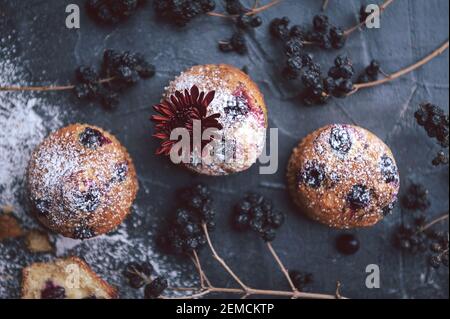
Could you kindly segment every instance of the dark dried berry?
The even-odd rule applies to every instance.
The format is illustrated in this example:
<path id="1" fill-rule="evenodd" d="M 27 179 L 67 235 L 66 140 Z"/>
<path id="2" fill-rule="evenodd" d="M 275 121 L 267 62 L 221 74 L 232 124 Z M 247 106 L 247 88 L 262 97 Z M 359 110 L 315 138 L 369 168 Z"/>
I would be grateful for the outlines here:
<path id="1" fill-rule="evenodd" d="M 83 83 L 90 84 L 97 82 L 99 80 L 99 76 L 98 74 L 93 68 L 84 66 L 81 66 L 76 69 L 76 72 L 77 80 Z"/>
<path id="2" fill-rule="evenodd" d="M 230 52 L 234 51 L 242 55 L 246 54 L 248 51 L 247 44 L 244 35 L 240 32 L 235 32 L 232 37 L 228 40 L 223 41 L 219 43 L 219 49 L 223 52 Z"/>
<path id="3" fill-rule="evenodd" d="M 449 160 L 448 155 L 445 154 L 444 151 L 439 151 L 435 158 L 432 161 L 432 163 L 434 166 L 445 165 L 449 164 Z"/>
<path id="4" fill-rule="evenodd" d="M 131 287 L 138 289 L 144 286 L 146 282 L 149 282 L 151 275 L 153 271 L 153 266 L 149 263 L 134 263 L 134 262 L 126 265 L 125 271 L 124 269 L 123 274 L 127 279 Z"/>
<path id="5" fill-rule="evenodd" d="M 333 48 L 336 49 L 340 49 L 344 47 L 346 42 L 346 37 L 343 29 L 338 27 L 332 27 L 330 30 L 330 36 Z"/>
<path id="6" fill-rule="evenodd" d="M 269 223 L 272 227 L 277 228 L 281 227 L 284 223 L 285 219 L 285 215 L 282 212 L 274 210 L 272 210 L 268 212 L 268 214 L 267 218 Z"/>
<path id="7" fill-rule="evenodd" d="M 270 242 L 274 241 L 276 237 L 276 233 L 275 229 L 271 228 L 269 228 L 264 230 L 263 230 L 261 234 L 262 239 L 266 242 Z"/>
<path id="8" fill-rule="evenodd" d="M 352 255 L 356 253 L 359 249 L 360 247 L 360 243 L 357 237 L 351 234 L 343 234 L 339 236 L 338 236 L 336 240 L 336 247 L 338 251 L 342 254 L 347 255 Z"/>
<path id="9" fill-rule="evenodd" d="M 273 36 L 279 39 L 284 40 L 288 39 L 290 34 L 289 24 L 290 22 L 289 18 L 285 17 L 281 18 L 277 18 L 273 20 L 272 21 L 270 25 L 270 31 L 272 35 Z"/>
<path id="10" fill-rule="evenodd" d="M 296 288 L 300 291 L 304 291 L 305 287 L 310 284 L 314 282 L 314 279 L 312 274 L 310 273 L 306 273 L 295 270 L 291 270 L 290 272 L 289 270 L 289 277 L 291 278 L 292 282 Z"/>
<path id="11" fill-rule="evenodd" d="M 285 54 L 289 57 L 296 56 L 300 56 L 303 50 L 304 45 L 300 38 L 292 38 L 285 42 L 284 49 L 285 47 Z"/>
<path id="12" fill-rule="evenodd" d="M 346 128 L 342 126 L 336 126 L 332 128 L 329 141 L 331 148 L 343 154 L 347 154 L 350 150 L 352 146 L 352 140 L 350 134 Z"/>
<path id="13" fill-rule="evenodd" d="M 367 19 L 370 15 L 371 14 L 370 12 L 366 12 L 367 5 L 361 5 L 359 15 L 359 20 L 361 24 L 365 23 Z"/>
<path id="14" fill-rule="evenodd" d="M 409 187 L 406 193 L 402 198 L 402 203 L 405 208 L 413 210 L 417 210 L 424 211 L 429 208 L 431 204 L 428 198 L 428 191 L 422 184 L 412 183 Z"/>
<path id="15" fill-rule="evenodd" d="M 233 224 L 236 229 L 242 231 L 242 230 L 246 230 L 249 227 L 250 217 L 249 215 L 243 212 L 238 212 L 237 214 L 236 212 L 233 222 Z"/>
<path id="16" fill-rule="evenodd" d="M 419 125 L 424 127 L 429 137 L 436 139 L 442 147 L 447 148 L 449 147 L 449 118 L 442 109 L 438 106 L 434 105 L 430 103 L 425 103 L 419 106 L 421 107 L 415 113 L 415 117 Z"/>
<path id="17" fill-rule="evenodd" d="M 436 256 L 432 256 L 429 258 L 429 262 L 430 266 L 436 269 L 440 268 L 441 264 L 442 264 L 442 260 L 440 255 L 434 255 Z"/>
<path id="18" fill-rule="evenodd" d="M 352 92 L 354 87 L 352 81 L 347 79 L 340 82 L 337 89 L 341 95 L 337 97 L 343 97 Z"/>
<path id="19" fill-rule="evenodd" d="M 347 196 L 347 200 L 352 208 L 355 209 L 361 209 L 366 207 L 370 204 L 371 196 L 371 192 L 366 186 L 358 184 L 353 186 Z"/>
<path id="20" fill-rule="evenodd" d="M 330 77 L 327 77 L 323 79 L 323 85 L 326 92 L 326 93 L 330 95 L 335 91 L 336 87 L 336 82 L 334 78 Z"/>
<path id="21" fill-rule="evenodd" d="M 292 38 L 296 38 L 302 41 L 305 40 L 306 36 L 306 31 L 302 26 L 298 25 L 295 25 L 291 27 L 290 32 L 290 37 Z"/>
<path id="22" fill-rule="evenodd" d="M 156 279 L 151 282 L 151 283 L 146 285 L 144 291 L 144 295 L 146 299 L 155 299 L 159 297 L 168 287 L 168 283 L 166 279 L 163 277 L 157 277 Z"/>
<path id="23" fill-rule="evenodd" d="M 240 0 L 226 0 L 226 6 L 225 8 L 228 14 L 233 15 L 244 14 L 249 12 L 251 10 L 250 9 L 244 6 Z"/>
<path id="24" fill-rule="evenodd" d="M 373 81 L 377 80 L 380 70 L 380 63 L 376 60 L 372 60 L 370 64 L 365 70 L 366 73 L 372 81 Z"/>
<path id="25" fill-rule="evenodd" d="M 88 0 L 86 3 L 88 13 L 92 16 L 98 21 L 102 23 L 109 24 L 115 24 L 120 21 L 124 20 L 133 14 L 137 9 L 140 3 L 140 0 Z"/>
<path id="26" fill-rule="evenodd" d="M 324 32 L 328 30 L 329 26 L 329 20 L 327 16 L 325 15 L 316 15 L 313 19 L 313 25 L 315 30 L 320 32 Z"/>
<path id="27" fill-rule="evenodd" d="M 250 26 L 253 28 L 256 28 L 262 25 L 263 21 L 262 20 L 259 16 L 256 16 L 252 18 L 250 22 Z"/>
<path id="28" fill-rule="evenodd" d="M 334 64 L 335 62 L 335 66 L 339 68 L 345 66 L 352 66 L 352 62 L 350 58 L 346 55 L 338 55 L 335 59 Z"/>
<path id="29" fill-rule="evenodd" d="M 199 1 L 187 0 L 153 0 L 153 6 L 155 11 L 158 16 L 166 20 L 167 22 L 172 23 L 178 26 L 183 27 L 196 17 L 211 11 L 215 9 L 215 1 L 211 0 L 203 0 Z"/>

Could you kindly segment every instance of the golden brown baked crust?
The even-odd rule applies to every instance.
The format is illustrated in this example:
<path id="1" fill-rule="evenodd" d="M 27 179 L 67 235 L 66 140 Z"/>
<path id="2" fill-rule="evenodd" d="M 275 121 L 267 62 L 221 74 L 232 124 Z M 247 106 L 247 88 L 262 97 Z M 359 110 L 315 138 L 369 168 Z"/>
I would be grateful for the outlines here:
<path id="1" fill-rule="evenodd" d="M 266 106 L 263 95 L 257 86 L 247 74 L 232 66 L 224 64 L 214 65 L 197 65 L 182 73 L 166 87 L 163 99 L 167 99 L 177 91 L 190 90 L 195 85 L 202 91 L 207 92 L 212 91 L 216 92 L 215 98 L 208 108 L 208 114 L 218 113 L 222 116 L 218 120 L 224 128 L 222 132 L 226 138 L 236 141 L 236 155 L 240 160 L 233 163 L 217 163 L 213 165 L 186 165 L 186 167 L 200 174 L 213 175 L 225 175 L 243 171 L 253 165 L 263 150 L 268 120 Z M 245 115 L 230 114 L 225 111 L 229 101 L 239 95 L 245 97 L 249 110 Z"/>
<path id="2" fill-rule="evenodd" d="M 27 185 L 32 209 L 38 220 L 48 228 L 67 237 L 85 239 L 109 232 L 117 227 L 128 214 L 137 193 L 138 185 L 135 168 L 131 158 L 127 151 L 113 135 L 95 126 L 83 124 L 73 124 L 54 132 L 41 143 L 32 154 L 27 173 Z M 82 137 L 89 142 L 83 145 L 81 141 Z"/>
<path id="3" fill-rule="evenodd" d="M 370 132 L 362 128 L 351 125 L 330 125 L 317 130 L 309 135 L 294 149 L 289 162 L 287 170 L 288 187 L 294 202 L 307 216 L 330 227 L 339 228 L 365 227 L 374 225 L 382 219 L 392 208 L 397 199 L 399 188 L 398 170 L 392 152 L 380 139 Z M 357 198 L 356 206 L 351 194 L 358 194 L 361 189 L 365 189 L 364 195 Z M 342 139 L 335 139 L 339 135 Z"/>
<path id="4" fill-rule="evenodd" d="M 65 259 L 58 259 L 52 262 L 44 263 L 34 263 L 22 270 L 22 299 L 41 299 L 41 295 L 42 291 L 49 282 L 53 285 L 64 288 L 66 299 L 81 299 L 86 298 L 109 299 L 118 298 L 117 290 L 102 279 L 82 260 L 77 257 L 69 257 Z"/>

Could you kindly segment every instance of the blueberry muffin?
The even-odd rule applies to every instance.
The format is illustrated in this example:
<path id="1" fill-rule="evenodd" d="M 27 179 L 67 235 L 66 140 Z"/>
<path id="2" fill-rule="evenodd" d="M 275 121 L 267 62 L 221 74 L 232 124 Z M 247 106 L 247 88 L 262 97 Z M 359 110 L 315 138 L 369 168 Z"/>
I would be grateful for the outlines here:
<path id="1" fill-rule="evenodd" d="M 362 128 L 351 125 L 329 125 L 318 130 L 307 136 L 293 151 L 287 168 L 288 187 L 294 202 L 307 216 L 330 227 L 341 228 L 367 227 L 375 224 L 392 211 L 398 195 L 400 184 L 398 170 L 395 160 L 391 151 L 380 139 L 370 132 Z"/>
<path id="2" fill-rule="evenodd" d="M 41 143 L 32 154 L 27 173 L 27 185 L 32 211 L 39 221 L 49 229 L 64 236 L 79 239 L 87 239 L 114 230 L 130 212 L 130 208 L 136 196 L 138 185 L 135 169 L 131 158 L 127 151 L 114 136 L 98 127 L 82 124 L 73 124 L 54 132 Z"/>
<path id="3" fill-rule="evenodd" d="M 42 263 L 35 263 L 23 269 L 22 274 L 22 299 L 112 299 L 117 298 L 117 293 L 116 289 L 103 280 L 82 260 L 76 257 L 70 257 L 65 259 L 58 259 L 52 262 Z"/>
<path id="4" fill-rule="evenodd" d="M 170 135 L 174 128 L 187 128 L 193 137 L 193 120 L 201 120 L 201 127 L 198 131 L 204 132 L 208 128 L 215 128 L 218 134 L 210 139 L 203 140 L 201 144 L 201 150 L 192 146 L 186 160 L 182 162 L 187 168 L 201 174 L 212 175 L 226 175 L 246 170 L 254 164 L 262 152 L 265 143 L 267 124 L 267 111 L 263 96 L 256 84 L 251 80 L 249 76 L 237 68 L 227 65 L 199 65 L 185 71 L 169 84 L 165 91 L 162 102 L 154 107 L 159 114 L 151 117 L 156 124 L 156 132 L 154 136 L 162 140 L 157 154 L 169 155 L 172 147 L 176 142 L 169 139 Z M 194 153 L 194 149 L 200 150 Z"/>

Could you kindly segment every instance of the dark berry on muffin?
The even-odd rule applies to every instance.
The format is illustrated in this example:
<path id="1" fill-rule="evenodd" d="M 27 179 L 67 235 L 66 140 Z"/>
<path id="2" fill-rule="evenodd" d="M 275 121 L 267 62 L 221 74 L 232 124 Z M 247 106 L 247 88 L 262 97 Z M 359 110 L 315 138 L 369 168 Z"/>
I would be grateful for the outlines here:
<path id="1" fill-rule="evenodd" d="M 96 233 L 90 228 L 87 226 L 82 225 L 75 227 L 72 238 L 77 239 L 83 240 L 92 238 L 96 236 Z"/>
<path id="2" fill-rule="evenodd" d="M 386 183 L 398 182 L 398 170 L 396 165 L 393 159 L 385 154 L 381 158 L 380 164 L 380 168 L 383 178 Z"/>
<path id="3" fill-rule="evenodd" d="M 351 207 L 355 209 L 358 209 L 366 207 L 369 205 L 371 197 L 371 192 L 366 186 L 358 184 L 359 185 L 354 185 L 347 196 L 347 199 Z"/>
<path id="4" fill-rule="evenodd" d="M 316 161 L 307 162 L 302 170 L 299 175 L 299 182 L 313 188 L 317 188 L 321 187 L 326 178 L 326 175 L 324 166 L 320 164 Z"/>
<path id="5" fill-rule="evenodd" d="M 345 154 L 349 152 L 352 146 L 352 143 L 350 135 L 348 131 L 345 127 L 341 126 L 336 126 L 331 130 L 330 139 L 330 145 L 334 150 L 339 152 Z"/>
<path id="6" fill-rule="evenodd" d="M 65 289 L 63 287 L 56 285 L 51 281 L 47 281 L 46 284 L 45 288 L 41 291 L 41 299 L 65 299 L 66 295 L 65 293 Z"/>
<path id="7" fill-rule="evenodd" d="M 83 146 L 84 146 L 88 148 L 95 149 L 104 145 L 112 142 L 102 134 L 99 130 L 88 127 L 80 134 L 79 138 L 80 142 Z"/>

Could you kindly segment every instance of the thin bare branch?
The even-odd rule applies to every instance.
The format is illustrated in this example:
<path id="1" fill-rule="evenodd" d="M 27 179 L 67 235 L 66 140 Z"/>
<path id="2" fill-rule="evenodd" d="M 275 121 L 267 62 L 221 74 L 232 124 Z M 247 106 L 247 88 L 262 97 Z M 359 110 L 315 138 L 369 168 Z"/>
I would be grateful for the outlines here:
<path id="1" fill-rule="evenodd" d="M 376 81 L 364 83 L 359 83 L 354 85 L 354 90 L 347 95 L 352 95 L 361 89 L 377 86 L 394 80 L 413 71 L 426 64 L 447 50 L 449 46 L 449 40 L 448 40 L 438 48 L 425 57 L 419 61 L 411 65 L 392 74 L 385 78 Z"/>
<path id="2" fill-rule="evenodd" d="M 245 291 L 249 290 L 249 289 L 241 280 L 231 269 L 225 262 L 217 253 L 211 241 L 208 230 L 206 224 L 203 224 L 202 227 L 207 240 L 207 242 L 213 256 L 222 266 L 233 278 L 242 288 Z"/>
<path id="3" fill-rule="evenodd" d="M 352 33 L 359 29 L 365 25 L 366 21 L 361 21 L 363 22 L 360 22 L 354 26 L 349 28 L 344 32 L 345 36 L 349 36 Z M 385 11 L 388 6 L 394 2 L 394 0 L 385 0 L 383 4 L 380 7 L 379 15 L 380 13 L 380 15 Z"/>
<path id="4" fill-rule="evenodd" d="M 0 92 L 3 91 L 37 91 L 41 92 L 56 91 L 62 91 L 73 90 L 75 87 L 75 85 L 69 85 L 61 86 L 55 85 L 51 85 L 49 86 L 4 86 L 0 87 Z M 97 82 L 101 84 L 106 83 L 111 81 L 115 78 L 107 78 L 105 79 L 100 80 Z"/>
<path id="5" fill-rule="evenodd" d="M 297 291 L 297 289 L 294 284 L 291 278 L 287 269 L 284 265 L 279 257 L 275 251 L 271 243 L 269 242 L 268 241 L 267 246 L 270 252 L 276 261 L 279 267 L 283 273 L 287 280 L 290 286 L 293 291 Z"/>

